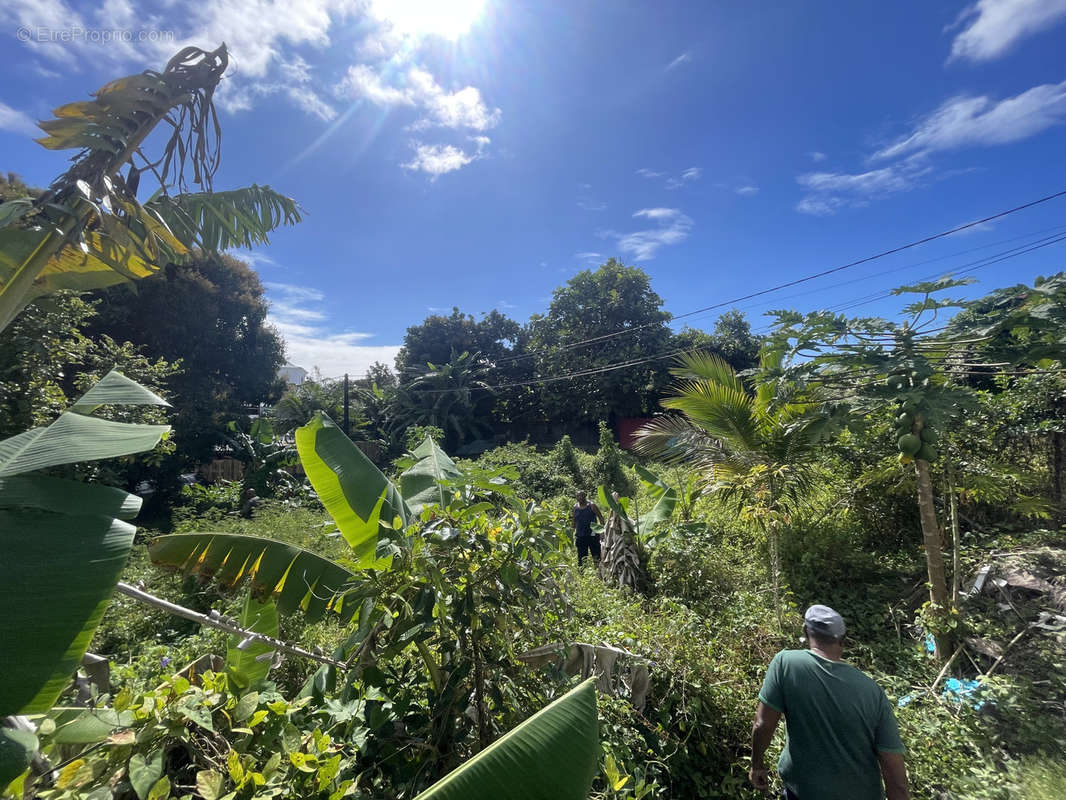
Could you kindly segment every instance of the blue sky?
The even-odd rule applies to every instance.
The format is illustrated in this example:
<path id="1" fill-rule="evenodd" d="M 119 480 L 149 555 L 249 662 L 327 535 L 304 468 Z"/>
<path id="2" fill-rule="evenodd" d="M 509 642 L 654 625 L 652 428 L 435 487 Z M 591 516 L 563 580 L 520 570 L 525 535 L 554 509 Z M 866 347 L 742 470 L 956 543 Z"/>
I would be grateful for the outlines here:
<path id="1" fill-rule="evenodd" d="M 1066 0 L 754 3 L 593 0 L 251 0 L 76 3 L 69 0 L 5 0 L 0 10 L 0 167 L 43 185 L 64 168 L 65 157 L 33 144 L 34 121 L 119 75 L 162 65 L 180 46 L 229 44 L 233 63 L 219 96 L 223 128 L 223 162 L 216 189 L 263 182 L 300 200 L 307 219 L 249 257 L 269 289 L 273 320 L 286 337 L 291 360 L 329 375 L 362 372 L 373 359 L 391 361 L 407 326 L 454 305 L 476 315 L 496 308 L 520 321 L 545 310 L 555 286 L 612 255 L 646 269 L 670 312 L 685 313 L 878 252 L 1066 188 Z M 767 307 L 813 309 L 861 303 L 851 313 L 894 314 L 901 302 L 877 298 L 880 291 L 904 282 L 968 268 L 978 259 L 1029 245 L 1066 227 L 1066 198 L 919 248 L 755 301 L 738 303 L 758 329 Z M 1065 242 L 979 269 L 972 295 L 1066 267 Z M 687 321 L 710 327 L 717 312 Z"/>

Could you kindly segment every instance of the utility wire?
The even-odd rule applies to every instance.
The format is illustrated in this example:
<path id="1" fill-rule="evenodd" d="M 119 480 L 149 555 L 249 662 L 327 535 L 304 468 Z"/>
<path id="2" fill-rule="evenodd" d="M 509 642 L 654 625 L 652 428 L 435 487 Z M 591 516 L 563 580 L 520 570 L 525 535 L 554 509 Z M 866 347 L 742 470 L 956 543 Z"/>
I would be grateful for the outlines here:
<path id="1" fill-rule="evenodd" d="M 702 345 L 685 348 L 677 348 L 647 356 L 557 375 L 501 384 L 470 387 L 471 392 L 476 389 L 485 390 L 507 389 L 555 382 L 583 377 L 588 377 L 604 373 L 661 360 L 688 352 L 693 352 L 703 349 Z M 1017 248 L 981 260 L 982 264 L 978 267 L 970 267 L 969 271 L 1020 256 L 1066 240 L 1066 234 L 1056 237 L 1046 237 L 1050 240 L 1023 249 Z M 844 308 L 853 308 L 891 295 L 891 290 L 883 294 L 845 305 Z M 452 392 L 456 389 L 415 389 L 416 394 L 434 394 Z M 930 333 L 946 329 L 947 325 L 925 332 Z"/>
<path id="2" fill-rule="evenodd" d="M 1030 202 L 934 235 L 833 268 L 743 296 L 670 317 L 670 321 L 686 318 L 804 283 L 909 249 L 1012 214 L 1066 195 L 1064 190 Z M 643 364 L 681 354 L 701 350 L 702 346 L 678 348 L 648 356 L 558 375 L 502 384 L 469 388 L 474 389 L 499 389 L 514 388 L 594 375 Z M 962 265 L 951 273 L 960 275 L 969 273 L 1066 240 L 1066 234 L 1057 233 Z M 983 247 L 973 248 L 902 267 L 895 268 L 849 282 L 860 281 L 964 254 L 1046 231 L 1061 231 L 1061 225 L 1017 237 L 1012 237 Z M 563 345 L 558 349 L 567 350 L 627 334 L 663 323 L 658 322 L 639 325 Z M 892 296 L 892 290 L 884 290 L 828 307 L 830 311 L 848 310 Z M 536 351 L 497 359 L 493 364 L 498 365 L 535 357 L 543 351 Z M 447 393 L 455 389 L 421 389 L 418 393 Z M 772 325 L 752 332 L 758 334 L 772 330 Z M 342 380 L 338 378 L 322 378 L 321 382 Z M 367 380 L 368 374 L 354 380 Z"/>
<path id="3" fill-rule="evenodd" d="M 962 225 L 844 264 L 754 292 L 677 315 L 670 315 L 668 321 L 672 322 L 769 294 L 847 270 L 954 234 L 1019 212 L 1061 197 L 1066 196 L 1066 189 Z M 646 323 L 561 345 L 556 350 L 567 350 L 633 333 L 639 330 L 660 325 L 662 321 Z M 539 351 L 527 353 L 498 359 L 496 363 L 502 363 L 535 357 Z"/>

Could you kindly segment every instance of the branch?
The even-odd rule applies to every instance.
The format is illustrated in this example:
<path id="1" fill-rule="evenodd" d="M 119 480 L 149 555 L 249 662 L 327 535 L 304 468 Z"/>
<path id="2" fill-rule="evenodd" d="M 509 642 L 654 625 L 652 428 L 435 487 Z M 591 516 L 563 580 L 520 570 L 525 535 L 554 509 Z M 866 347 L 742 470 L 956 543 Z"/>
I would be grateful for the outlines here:
<path id="1" fill-rule="evenodd" d="M 228 619 L 213 611 L 208 615 L 200 613 L 157 597 L 131 585 L 120 581 L 116 586 L 116 590 L 138 601 L 161 609 L 175 615 L 247 640 L 262 642 L 281 652 L 341 668 L 345 668 L 346 664 L 320 654 L 314 653 L 267 635 L 242 628 Z"/>

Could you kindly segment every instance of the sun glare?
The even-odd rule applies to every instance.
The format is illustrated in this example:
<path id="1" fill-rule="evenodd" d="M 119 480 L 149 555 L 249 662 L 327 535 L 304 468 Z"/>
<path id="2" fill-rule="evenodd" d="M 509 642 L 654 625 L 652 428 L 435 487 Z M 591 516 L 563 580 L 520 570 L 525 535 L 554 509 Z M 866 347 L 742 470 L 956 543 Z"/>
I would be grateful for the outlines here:
<path id="1" fill-rule="evenodd" d="M 436 35 L 452 40 L 457 39 L 466 33 L 482 13 L 486 0 L 375 0 L 373 8 L 376 16 L 388 21 L 397 33 L 416 36 Z"/>

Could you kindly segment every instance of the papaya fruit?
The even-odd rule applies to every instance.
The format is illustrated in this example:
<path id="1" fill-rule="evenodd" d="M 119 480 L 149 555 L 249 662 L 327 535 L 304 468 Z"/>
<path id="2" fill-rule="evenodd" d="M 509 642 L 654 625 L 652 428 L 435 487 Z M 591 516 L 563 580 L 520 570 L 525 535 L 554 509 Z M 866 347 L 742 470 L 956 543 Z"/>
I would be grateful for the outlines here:
<path id="1" fill-rule="evenodd" d="M 897 445 L 900 453 L 909 456 L 915 456 L 920 450 L 922 446 L 921 439 L 913 434 L 908 433 L 898 438 Z"/>
<path id="2" fill-rule="evenodd" d="M 936 450 L 931 444 L 922 444 L 921 446 L 915 455 L 915 458 L 929 462 L 935 461 L 938 455 Z"/>
<path id="3" fill-rule="evenodd" d="M 929 427 L 924 427 L 920 433 L 920 437 L 923 443 L 931 444 L 936 444 L 939 439 L 939 433 L 935 428 Z"/>

